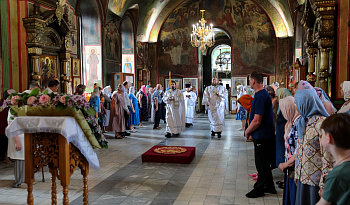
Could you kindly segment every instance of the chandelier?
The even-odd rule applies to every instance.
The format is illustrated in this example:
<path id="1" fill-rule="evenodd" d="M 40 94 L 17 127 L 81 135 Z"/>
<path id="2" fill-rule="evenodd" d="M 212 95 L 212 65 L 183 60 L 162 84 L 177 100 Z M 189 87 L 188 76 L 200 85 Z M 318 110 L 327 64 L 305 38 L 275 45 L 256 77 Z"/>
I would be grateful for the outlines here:
<path id="1" fill-rule="evenodd" d="M 193 25 L 193 30 L 191 34 L 191 45 L 194 47 L 199 47 L 203 55 L 207 45 L 209 48 L 215 44 L 215 38 L 213 30 L 213 26 L 211 23 L 210 26 L 206 25 L 205 25 L 207 21 L 204 18 L 204 14 L 205 10 L 200 10 L 202 17 L 199 21 L 200 24 Z"/>
<path id="2" fill-rule="evenodd" d="M 221 49 L 220 48 L 220 53 L 215 61 L 217 71 L 220 72 L 224 72 L 226 75 L 230 73 L 231 71 L 230 67 L 231 65 L 231 56 L 230 52 L 225 52 L 221 53 Z"/>

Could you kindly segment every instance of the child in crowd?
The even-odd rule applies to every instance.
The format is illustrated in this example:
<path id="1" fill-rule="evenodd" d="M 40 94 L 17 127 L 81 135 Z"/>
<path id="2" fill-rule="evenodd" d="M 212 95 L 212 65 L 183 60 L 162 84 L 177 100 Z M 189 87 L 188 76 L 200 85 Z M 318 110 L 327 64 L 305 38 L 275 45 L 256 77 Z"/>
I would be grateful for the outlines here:
<path id="1" fill-rule="evenodd" d="M 322 196 L 320 200 L 316 205 L 326 205 L 335 204 L 339 205 L 346 204 L 350 204 L 350 140 L 349 136 L 350 130 L 350 114 L 344 113 L 333 115 L 327 118 L 321 125 L 322 133 L 321 143 L 324 148 L 332 154 L 336 161 L 333 169 L 329 173 L 326 179 Z"/>

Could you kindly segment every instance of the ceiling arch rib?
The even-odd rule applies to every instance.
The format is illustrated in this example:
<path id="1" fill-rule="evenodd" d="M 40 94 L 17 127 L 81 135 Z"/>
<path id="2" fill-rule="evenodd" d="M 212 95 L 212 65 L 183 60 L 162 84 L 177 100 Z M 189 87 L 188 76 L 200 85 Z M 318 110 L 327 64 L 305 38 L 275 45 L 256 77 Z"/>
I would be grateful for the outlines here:
<path id="1" fill-rule="evenodd" d="M 265 11 L 269 17 L 271 21 L 275 31 L 277 37 L 286 37 L 293 36 L 293 24 L 291 16 L 289 12 L 289 9 L 285 8 L 281 2 L 274 0 L 255 0 L 255 2 L 261 6 Z M 154 23 L 150 32 L 148 42 L 157 42 L 159 32 L 164 22 L 169 15 L 178 5 L 182 4 L 185 0 L 178 1 L 169 1 L 165 8 L 161 12 L 158 16 Z M 145 38 L 144 41 L 148 41 Z"/>

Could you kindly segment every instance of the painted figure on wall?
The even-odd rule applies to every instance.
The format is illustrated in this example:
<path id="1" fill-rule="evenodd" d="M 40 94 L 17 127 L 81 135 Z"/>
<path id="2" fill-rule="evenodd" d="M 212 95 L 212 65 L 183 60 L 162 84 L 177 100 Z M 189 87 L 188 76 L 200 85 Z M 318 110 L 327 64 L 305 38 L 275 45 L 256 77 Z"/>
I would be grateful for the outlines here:
<path id="1" fill-rule="evenodd" d="M 99 8 L 98 7 L 95 1 L 87 0 L 88 3 L 81 4 L 82 20 L 82 32 L 84 40 L 84 45 L 96 45 L 101 44 L 101 29 L 100 18 L 97 11 L 95 9 Z"/>
<path id="2" fill-rule="evenodd" d="M 39 70 L 41 78 L 40 80 L 43 88 L 47 86 L 49 81 L 54 77 L 57 77 L 58 75 L 56 67 L 56 62 L 57 62 L 54 56 L 42 56 L 40 62 L 40 70 Z"/>
<path id="3" fill-rule="evenodd" d="M 123 69 L 125 73 L 132 73 L 132 67 L 131 63 L 125 63 L 124 68 L 125 69 Z"/>
<path id="4" fill-rule="evenodd" d="M 232 75 L 245 75 L 255 70 L 264 73 L 271 74 L 275 74 L 275 36 L 273 26 L 264 10 L 253 0 L 205 0 L 201 2 L 194 0 L 186 0 L 171 13 L 164 23 L 160 31 L 159 37 L 160 41 L 159 54 L 159 67 L 171 67 L 174 74 L 189 75 L 197 76 L 197 50 L 191 46 L 189 32 L 189 28 L 200 19 L 199 10 L 204 9 L 206 10 L 204 18 L 207 20 L 207 24 L 213 22 L 214 26 L 222 26 L 232 38 L 232 53 L 235 57 L 233 60 Z M 167 75 L 168 69 L 159 70 L 159 75 L 163 76 Z M 189 67 L 194 69 L 188 69 Z"/>
<path id="5" fill-rule="evenodd" d="M 74 62 L 74 67 L 73 74 L 74 76 L 78 76 L 79 75 L 79 71 L 78 67 L 77 62 Z"/>
<path id="6" fill-rule="evenodd" d="M 112 3 L 110 5 L 110 9 L 115 13 L 118 15 L 121 12 L 125 5 L 126 1 L 127 0 L 112 0 Z"/>
<path id="7" fill-rule="evenodd" d="M 120 37 L 118 29 L 116 24 L 112 21 L 111 21 L 106 25 L 106 29 L 105 36 L 106 36 L 105 43 L 106 59 L 113 60 L 117 61 L 120 60 L 120 46 L 118 42 L 120 41 L 119 39 Z"/>
<path id="8" fill-rule="evenodd" d="M 134 37 L 132 21 L 127 17 L 122 23 L 122 54 L 133 54 L 134 52 Z"/>
<path id="9" fill-rule="evenodd" d="M 100 63 L 98 58 L 96 54 L 96 50 L 97 49 L 93 48 L 91 49 L 90 50 L 90 54 L 87 60 L 87 62 L 89 65 L 89 71 L 90 83 L 98 83 L 97 66 Z"/>

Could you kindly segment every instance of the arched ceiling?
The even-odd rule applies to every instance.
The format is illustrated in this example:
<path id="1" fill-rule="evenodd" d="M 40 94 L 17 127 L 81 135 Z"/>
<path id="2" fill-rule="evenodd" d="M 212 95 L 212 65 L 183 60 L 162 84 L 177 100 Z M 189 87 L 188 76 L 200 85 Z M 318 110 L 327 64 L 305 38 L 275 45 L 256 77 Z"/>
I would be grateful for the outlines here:
<path id="1" fill-rule="evenodd" d="M 123 16 L 126 11 L 133 5 L 138 4 L 140 9 L 139 12 L 139 19 L 137 36 L 137 40 L 143 42 L 156 42 L 158 37 L 159 32 L 163 23 L 169 15 L 174 9 L 186 0 L 109 0 L 108 9 L 112 12 L 121 17 Z M 253 0 L 263 8 L 269 17 L 271 21 L 275 31 L 277 37 L 284 37 L 293 36 L 293 24 L 287 0 Z M 299 3 L 301 3 L 305 0 L 298 0 Z"/>

